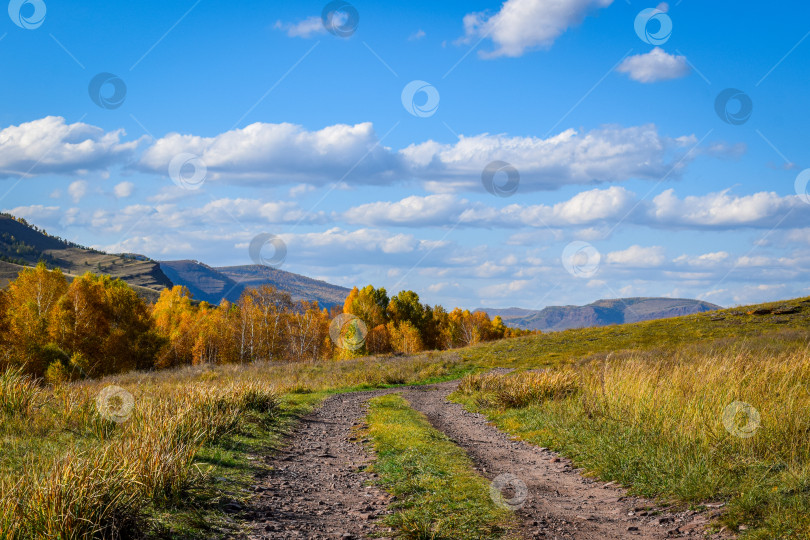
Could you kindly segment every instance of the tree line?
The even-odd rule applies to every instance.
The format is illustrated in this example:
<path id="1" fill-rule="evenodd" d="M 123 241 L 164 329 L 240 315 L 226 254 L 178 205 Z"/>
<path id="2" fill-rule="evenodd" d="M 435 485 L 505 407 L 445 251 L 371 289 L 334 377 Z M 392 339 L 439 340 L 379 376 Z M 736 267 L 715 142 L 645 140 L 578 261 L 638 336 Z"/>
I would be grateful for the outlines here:
<path id="1" fill-rule="evenodd" d="M 217 306 L 204 302 L 196 303 L 186 287 L 178 286 L 162 290 L 155 304 L 146 303 L 125 281 L 89 272 L 69 282 L 59 269 L 50 270 L 42 263 L 26 269 L 0 293 L 0 369 L 16 368 L 53 382 L 97 377 L 134 370 L 162 369 L 185 365 L 263 361 L 289 362 L 347 358 L 366 354 L 411 353 L 432 349 L 446 349 L 529 333 L 506 327 L 498 316 L 492 320 L 484 313 L 455 309 L 449 312 L 442 307 L 422 304 L 414 291 L 403 291 L 390 298 L 384 288 L 353 288 L 342 308 L 322 309 L 316 302 L 294 301 L 289 294 L 267 286 L 246 290 L 235 304 L 224 300 Z"/>

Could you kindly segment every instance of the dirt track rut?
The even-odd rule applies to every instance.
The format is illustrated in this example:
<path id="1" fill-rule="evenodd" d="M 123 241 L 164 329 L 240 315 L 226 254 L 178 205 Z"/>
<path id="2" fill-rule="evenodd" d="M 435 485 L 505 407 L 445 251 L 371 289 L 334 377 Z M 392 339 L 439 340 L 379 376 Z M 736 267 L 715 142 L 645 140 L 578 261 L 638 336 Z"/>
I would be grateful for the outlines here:
<path id="1" fill-rule="evenodd" d="M 273 471 L 256 486 L 250 513 L 252 517 L 250 540 L 292 538 L 316 539 L 385 537 L 390 531 L 378 521 L 388 512 L 388 495 L 370 484 L 375 478 L 364 470 L 371 460 L 363 441 L 357 439 L 354 428 L 362 422 L 370 397 L 398 391 L 437 428 L 445 433 L 471 456 L 480 474 L 491 480 L 505 473 L 513 475 L 526 485 L 528 494 L 522 507 L 516 511 L 522 526 L 521 533 L 525 538 L 596 539 L 623 539 L 704 538 L 707 516 L 691 511 L 672 513 L 658 507 L 651 501 L 627 496 L 622 489 L 582 477 L 567 460 L 548 450 L 514 440 L 491 425 L 480 415 L 467 412 L 461 406 L 445 400 L 457 383 L 444 383 L 439 385 L 337 395 L 327 399 L 322 406 L 302 420 L 286 449 L 268 458 Z"/>

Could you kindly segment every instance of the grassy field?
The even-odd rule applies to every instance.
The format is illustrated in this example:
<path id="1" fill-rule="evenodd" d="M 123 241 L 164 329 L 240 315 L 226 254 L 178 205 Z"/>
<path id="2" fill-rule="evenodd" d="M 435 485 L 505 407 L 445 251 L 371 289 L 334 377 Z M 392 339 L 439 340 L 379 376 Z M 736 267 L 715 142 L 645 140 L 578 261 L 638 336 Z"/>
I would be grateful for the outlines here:
<path id="1" fill-rule="evenodd" d="M 460 399 L 490 415 L 503 429 L 565 452 L 596 475 L 621 481 L 637 492 L 697 505 L 708 499 L 728 502 L 724 521 L 731 526 L 746 524 L 751 537 L 808 537 L 808 442 L 810 298 L 781 303 L 622 326 L 577 330 L 492 342 L 464 349 L 406 357 L 372 357 L 336 362 L 203 366 L 121 376 L 49 387 L 7 372 L 0 381 L 0 538 L 89 538 L 120 531 L 160 538 L 210 538 L 216 531 L 236 528 L 227 506 L 242 499 L 260 465 L 250 457 L 274 446 L 293 418 L 332 392 L 454 379 L 500 367 L 531 369 L 551 367 L 560 372 L 555 380 L 527 380 L 496 395 L 497 380 L 488 385 L 468 379 Z M 723 421 L 724 409 L 735 401 L 751 404 L 761 416 L 753 437 L 743 438 L 729 433 Z M 742 416 L 731 411 L 731 431 L 746 434 Z"/>
<path id="2" fill-rule="evenodd" d="M 411 539 L 439 538 L 444 539 L 487 539 L 512 537 L 509 532 L 514 517 L 506 507 L 497 505 L 490 497 L 489 482 L 474 472 L 472 463 L 463 450 L 431 426 L 425 417 L 411 408 L 401 396 L 393 394 L 372 399 L 367 419 L 369 435 L 377 457 L 373 470 L 379 475 L 380 484 L 396 498 L 391 508 L 396 511 L 388 520 L 398 536 Z"/>
<path id="3" fill-rule="evenodd" d="M 722 524 L 756 538 L 810 538 L 810 336 L 808 331 L 779 332 L 741 342 L 687 347 L 673 354 L 656 351 L 627 352 L 610 357 L 542 371 L 517 371 L 507 374 L 482 374 L 465 377 L 453 399 L 487 415 L 501 429 L 537 445 L 550 447 L 572 458 L 576 465 L 603 479 L 617 481 L 635 493 L 697 508 L 709 501 L 726 503 Z"/>
<path id="4" fill-rule="evenodd" d="M 436 357 L 428 355 L 390 359 L 367 358 L 339 363 L 197 367 L 153 373 L 133 373 L 112 379 L 46 388 L 11 371 L 0 377 L 0 538 L 18 539 L 42 537 L 85 538 L 113 536 L 167 538 L 211 538 L 212 532 L 233 529 L 227 507 L 247 495 L 247 489 L 261 466 L 250 457 L 273 447 L 292 419 L 320 401 L 329 392 L 459 377 L 465 370 L 457 356 Z"/>

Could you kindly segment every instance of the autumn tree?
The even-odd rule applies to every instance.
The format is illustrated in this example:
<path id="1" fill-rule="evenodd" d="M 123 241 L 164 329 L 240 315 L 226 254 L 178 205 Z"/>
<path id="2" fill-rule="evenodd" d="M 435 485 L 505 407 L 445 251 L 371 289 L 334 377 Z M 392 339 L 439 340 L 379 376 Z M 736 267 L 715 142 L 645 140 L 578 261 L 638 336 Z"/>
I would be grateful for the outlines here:
<path id="1" fill-rule="evenodd" d="M 240 346 L 238 338 L 241 319 L 241 313 L 238 307 L 224 299 L 219 306 L 214 307 L 202 302 L 198 312 L 198 329 L 193 352 L 193 364 L 214 363 L 235 363 L 240 361 Z"/>
<path id="2" fill-rule="evenodd" d="M 240 326 L 239 330 L 240 352 L 240 359 L 253 361 L 258 360 L 278 360 L 283 357 L 285 350 L 285 339 L 286 319 L 293 310 L 293 303 L 289 294 L 278 290 L 271 286 L 265 285 L 256 289 L 248 289 L 241 296 L 237 304 L 240 311 Z"/>
<path id="3" fill-rule="evenodd" d="M 34 267 L 21 270 L 16 280 L 12 281 L 4 295 L 5 308 L 2 323 L 5 328 L 5 346 L 7 350 L 6 363 L 19 367 L 31 374 L 42 376 L 48 366 L 49 325 L 51 313 L 68 287 L 66 280 L 60 269 L 49 271 L 43 262 Z"/>
<path id="4" fill-rule="evenodd" d="M 329 326 L 330 322 L 327 311 L 319 309 L 317 302 L 308 302 L 302 301 L 296 310 L 289 315 L 286 320 L 287 356 L 290 361 L 313 361 L 324 357 L 329 350 L 328 346 L 329 340 Z"/>
<path id="5" fill-rule="evenodd" d="M 70 355 L 70 368 L 77 370 L 84 376 L 95 377 L 132 370 L 148 369 L 154 366 L 155 358 L 163 342 L 153 327 L 149 309 L 144 302 L 130 286 L 119 279 L 87 273 L 73 281 L 54 307 L 50 315 L 49 335 L 53 342 Z"/>
<path id="6" fill-rule="evenodd" d="M 193 360 L 193 352 L 196 339 L 198 318 L 197 310 L 192 303 L 192 296 L 186 287 L 180 286 L 175 286 L 170 289 L 163 289 L 158 300 L 152 308 L 152 317 L 156 330 L 166 340 L 166 344 L 160 351 L 156 360 L 156 367 L 163 368 L 192 364 Z"/>

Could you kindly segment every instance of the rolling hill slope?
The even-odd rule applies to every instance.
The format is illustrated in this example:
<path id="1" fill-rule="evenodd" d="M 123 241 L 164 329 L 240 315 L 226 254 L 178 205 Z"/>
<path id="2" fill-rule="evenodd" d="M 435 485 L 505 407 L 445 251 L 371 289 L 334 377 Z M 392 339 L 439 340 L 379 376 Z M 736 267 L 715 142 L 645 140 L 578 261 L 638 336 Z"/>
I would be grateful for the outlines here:
<path id="1" fill-rule="evenodd" d="M 721 309 L 721 307 L 710 303 L 697 300 L 662 298 L 626 298 L 624 299 L 604 299 L 585 306 L 552 306 L 539 310 L 529 310 L 517 308 L 497 309 L 480 309 L 493 317 L 499 314 L 507 325 L 530 330 L 553 331 L 628 323 L 667 318 Z"/>
<path id="2" fill-rule="evenodd" d="M 0 287 L 5 287 L 9 281 L 15 279 L 20 270 L 25 266 L 32 266 L 42 259 L 50 267 L 58 267 L 68 276 L 77 276 L 89 272 L 107 274 L 115 278 L 120 278 L 139 290 L 144 289 L 157 293 L 163 288 L 172 286 L 172 282 L 161 270 L 157 262 L 140 255 L 124 254 L 110 254 L 87 248 L 49 235 L 45 232 L 30 225 L 24 221 L 5 214 L 0 214 Z M 146 293 L 151 297 L 157 294 Z"/>

